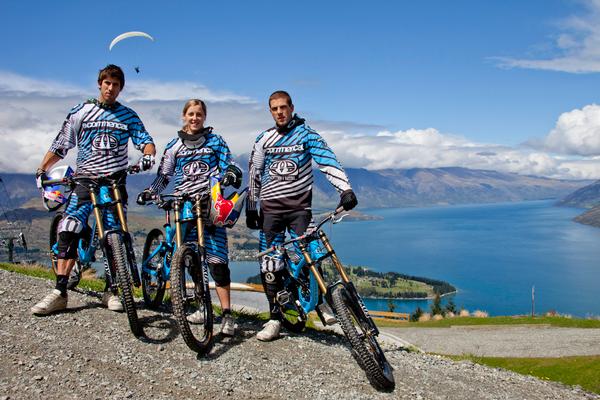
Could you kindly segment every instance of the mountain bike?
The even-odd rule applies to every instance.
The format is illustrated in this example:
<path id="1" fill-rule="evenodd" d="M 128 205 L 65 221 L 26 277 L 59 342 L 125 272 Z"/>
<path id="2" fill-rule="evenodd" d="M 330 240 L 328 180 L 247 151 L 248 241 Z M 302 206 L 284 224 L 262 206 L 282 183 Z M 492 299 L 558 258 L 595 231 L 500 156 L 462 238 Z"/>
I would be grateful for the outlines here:
<path id="1" fill-rule="evenodd" d="M 107 289 L 113 291 L 118 290 L 127 316 L 130 328 L 134 335 L 139 337 L 144 335 L 142 326 L 139 322 L 133 296 L 132 284 L 137 287 L 141 285 L 133 248 L 133 242 L 129 232 L 123 206 L 123 202 L 117 180 L 109 177 L 80 175 L 42 181 L 43 186 L 56 185 L 64 185 L 72 189 L 78 185 L 89 190 L 94 218 L 93 226 L 84 228 L 85 234 L 80 237 L 78 244 L 78 258 L 80 263 L 90 262 L 94 259 L 97 246 L 102 249 L 105 261 L 105 271 L 107 282 Z M 51 229 L 50 236 L 57 236 L 59 217 L 55 217 Z M 133 165 L 128 168 L 127 173 L 136 173 L 140 170 L 137 165 Z M 51 248 L 55 248 L 54 243 Z"/>
<path id="2" fill-rule="evenodd" d="M 153 229 L 148 233 L 144 246 L 141 273 L 142 288 L 145 302 L 151 308 L 156 308 L 161 305 L 167 284 L 170 281 L 171 291 L 172 312 L 184 340 L 190 349 L 201 355 L 207 354 L 213 346 L 213 311 L 209 287 L 208 272 L 204 243 L 204 225 L 202 217 L 202 204 L 204 200 L 200 195 L 191 196 L 186 194 L 181 195 L 163 194 L 150 201 L 165 211 L 165 230 Z M 197 240 L 193 242 L 184 242 L 187 233 L 195 227 L 197 231 Z M 175 213 L 174 228 L 171 224 L 171 210 Z M 138 200 L 138 204 L 148 204 L 142 200 Z"/>
<path id="3" fill-rule="evenodd" d="M 309 312 L 315 310 L 325 326 L 326 322 L 318 308 L 319 296 L 323 296 L 333 311 L 351 347 L 352 354 L 359 365 L 365 372 L 372 385 L 379 390 L 393 390 L 395 386 L 392 368 L 377 340 L 379 331 L 363 302 L 354 285 L 350 280 L 322 227 L 326 222 L 339 223 L 344 216 L 337 218 L 343 209 L 339 208 L 326 216 L 313 228 L 309 228 L 305 234 L 287 240 L 259 253 L 257 257 L 270 256 L 281 257 L 289 273 L 284 282 L 284 289 L 277 294 L 276 299 L 280 306 L 282 317 L 282 324 L 291 331 L 298 332 L 304 328 Z M 330 260 L 341 278 L 329 285 L 324 280 L 321 265 L 324 260 Z"/>

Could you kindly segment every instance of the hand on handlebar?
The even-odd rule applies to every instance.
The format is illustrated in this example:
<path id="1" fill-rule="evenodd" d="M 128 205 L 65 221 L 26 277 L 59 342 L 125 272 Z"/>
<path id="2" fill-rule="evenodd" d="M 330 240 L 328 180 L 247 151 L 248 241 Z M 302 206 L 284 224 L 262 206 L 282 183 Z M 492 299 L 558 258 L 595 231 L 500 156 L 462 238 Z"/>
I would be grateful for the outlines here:
<path id="1" fill-rule="evenodd" d="M 146 154 L 139 160 L 138 165 L 142 171 L 146 171 L 151 169 L 155 163 L 155 157 L 150 154 Z"/>
<path id="2" fill-rule="evenodd" d="M 155 196 L 149 189 L 146 189 L 139 194 L 138 195 L 136 201 L 137 204 L 142 205 L 146 205 L 147 202 L 152 200 L 156 197 Z"/>
<path id="3" fill-rule="evenodd" d="M 48 176 L 46 175 L 46 171 L 40 168 L 38 168 L 36 172 L 36 185 L 38 189 L 42 190 L 43 188 L 43 181 L 44 181 L 48 180 Z"/>

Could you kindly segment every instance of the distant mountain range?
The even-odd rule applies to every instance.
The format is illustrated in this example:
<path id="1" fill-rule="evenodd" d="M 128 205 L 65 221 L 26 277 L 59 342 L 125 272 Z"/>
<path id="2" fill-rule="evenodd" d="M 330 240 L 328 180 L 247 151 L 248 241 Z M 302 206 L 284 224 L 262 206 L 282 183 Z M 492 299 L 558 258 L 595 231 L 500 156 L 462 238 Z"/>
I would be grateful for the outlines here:
<path id="1" fill-rule="evenodd" d="M 590 209 L 575 218 L 574 220 L 580 223 L 597 227 L 600 227 L 600 181 L 596 181 L 586 186 L 581 188 L 570 194 L 560 201 L 558 205 L 562 206 L 584 208 Z"/>
<path id="2" fill-rule="evenodd" d="M 549 199 L 556 199 L 564 197 L 590 183 L 589 181 L 561 180 L 484 170 L 477 170 L 455 167 L 440 168 L 389 169 L 374 171 L 364 169 L 346 168 L 348 175 L 359 200 L 359 208 L 374 208 L 498 202 Z M 9 209 L 18 207 L 40 195 L 35 186 L 33 175 L 6 173 L 0 175 L 2 183 L 10 195 L 10 199 L 2 198 L 1 203 Z M 314 208 L 331 208 L 337 204 L 339 197 L 322 173 L 315 171 L 314 194 Z M 128 177 L 128 192 L 132 198 L 151 183 L 155 174 L 141 174 Z M 241 157 L 236 160 L 243 169 L 247 168 L 247 157 Z M 137 207 L 134 201 L 130 201 L 130 206 L 134 211 Z M 600 183 L 596 183 L 598 196 L 600 200 Z M 0 185 L 0 196 L 3 191 Z"/>

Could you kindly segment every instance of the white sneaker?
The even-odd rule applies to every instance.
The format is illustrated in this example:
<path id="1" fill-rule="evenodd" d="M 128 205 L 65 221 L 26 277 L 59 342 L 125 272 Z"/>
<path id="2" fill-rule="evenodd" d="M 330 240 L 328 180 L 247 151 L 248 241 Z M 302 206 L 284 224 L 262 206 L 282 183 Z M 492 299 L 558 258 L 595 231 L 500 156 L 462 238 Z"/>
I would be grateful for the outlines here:
<path id="1" fill-rule="evenodd" d="M 31 313 L 38 315 L 47 315 L 53 312 L 66 309 L 67 303 L 67 297 L 61 296 L 61 292 L 57 289 L 53 289 L 51 293 L 46 296 L 39 302 L 31 308 Z"/>
<path id="2" fill-rule="evenodd" d="M 123 306 L 118 296 L 115 294 L 111 292 L 104 292 L 102 298 L 102 303 L 106 306 L 107 306 L 109 310 L 118 312 L 122 312 L 123 310 Z"/>
<path id="3" fill-rule="evenodd" d="M 220 333 L 225 336 L 230 336 L 230 337 L 235 335 L 235 324 L 233 316 L 229 314 L 226 315 L 222 317 L 221 328 Z"/>
<path id="4" fill-rule="evenodd" d="M 269 320 L 264 326 L 264 328 L 259 332 L 258 332 L 256 336 L 258 340 L 265 341 L 271 341 L 279 337 L 280 335 L 281 322 L 277 320 Z"/>
<path id="5" fill-rule="evenodd" d="M 204 316 L 202 311 L 201 310 L 197 310 L 197 311 L 191 314 L 186 316 L 186 318 L 189 323 L 196 324 L 202 324 L 204 321 Z"/>
<path id="6" fill-rule="evenodd" d="M 326 325 L 332 325 L 338 322 L 337 321 L 337 320 L 331 309 L 327 303 L 323 303 L 318 306 L 318 307 L 324 320 Z"/>

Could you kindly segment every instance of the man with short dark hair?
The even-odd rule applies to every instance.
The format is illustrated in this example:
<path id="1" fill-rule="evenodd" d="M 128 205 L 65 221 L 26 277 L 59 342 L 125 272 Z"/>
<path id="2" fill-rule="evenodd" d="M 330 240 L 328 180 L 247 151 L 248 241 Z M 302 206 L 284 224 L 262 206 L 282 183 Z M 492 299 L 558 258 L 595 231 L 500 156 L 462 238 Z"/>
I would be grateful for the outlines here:
<path id="1" fill-rule="evenodd" d="M 290 95 L 284 91 L 276 91 L 269 97 L 269 108 L 276 125 L 258 136 L 254 145 L 249 164 L 250 187 L 246 211 L 247 226 L 252 229 L 260 229 L 260 251 L 283 241 L 287 230 L 293 237 L 304 234 L 312 218 L 312 159 L 316 162 L 319 168 L 341 196 L 339 205 L 348 211 L 357 205 L 357 200 L 344 170 L 323 138 L 305 123 L 305 120 L 294 114 L 294 107 Z M 257 334 L 258 340 L 269 341 L 279 337 L 281 322 L 280 306 L 276 300 L 277 293 L 283 289 L 283 281 L 286 273 L 283 261 L 280 257 L 269 255 L 262 258 L 261 265 L 261 277 L 270 308 L 270 318 L 262 331 Z M 324 314 L 330 314 L 329 310 L 321 309 Z"/>
<path id="2" fill-rule="evenodd" d="M 47 179 L 46 173 L 52 166 L 65 157 L 70 148 L 78 147 L 76 174 L 94 177 L 107 176 L 118 180 L 124 203 L 127 204 L 127 193 L 125 189 L 126 171 L 128 164 L 128 142 L 130 138 L 137 150 L 142 151 L 144 155 L 140 162 L 140 167 L 144 170 L 150 169 L 154 163 L 155 146 L 138 115 L 131 109 L 120 104 L 117 99 L 126 82 L 122 69 L 115 65 L 109 65 L 99 71 L 98 80 L 99 96 L 95 99 L 90 99 L 74 107 L 70 112 L 36 172 L 36 181 L 38 188 L 42 189 L 42 181 Z M 79 235 L 85 226 L 92 209 L 89 191 L 77 185 L 66 204 L 63 221 L 59 224 L 56 287 L 30 310 L 37 315 L 45 315 L 67 308 L 67 285 L 69 274 L 75 263 Z M 103 303 L 114 312 L 124 309 L 115 293 L 106 292 L 103 297 Z"/>

